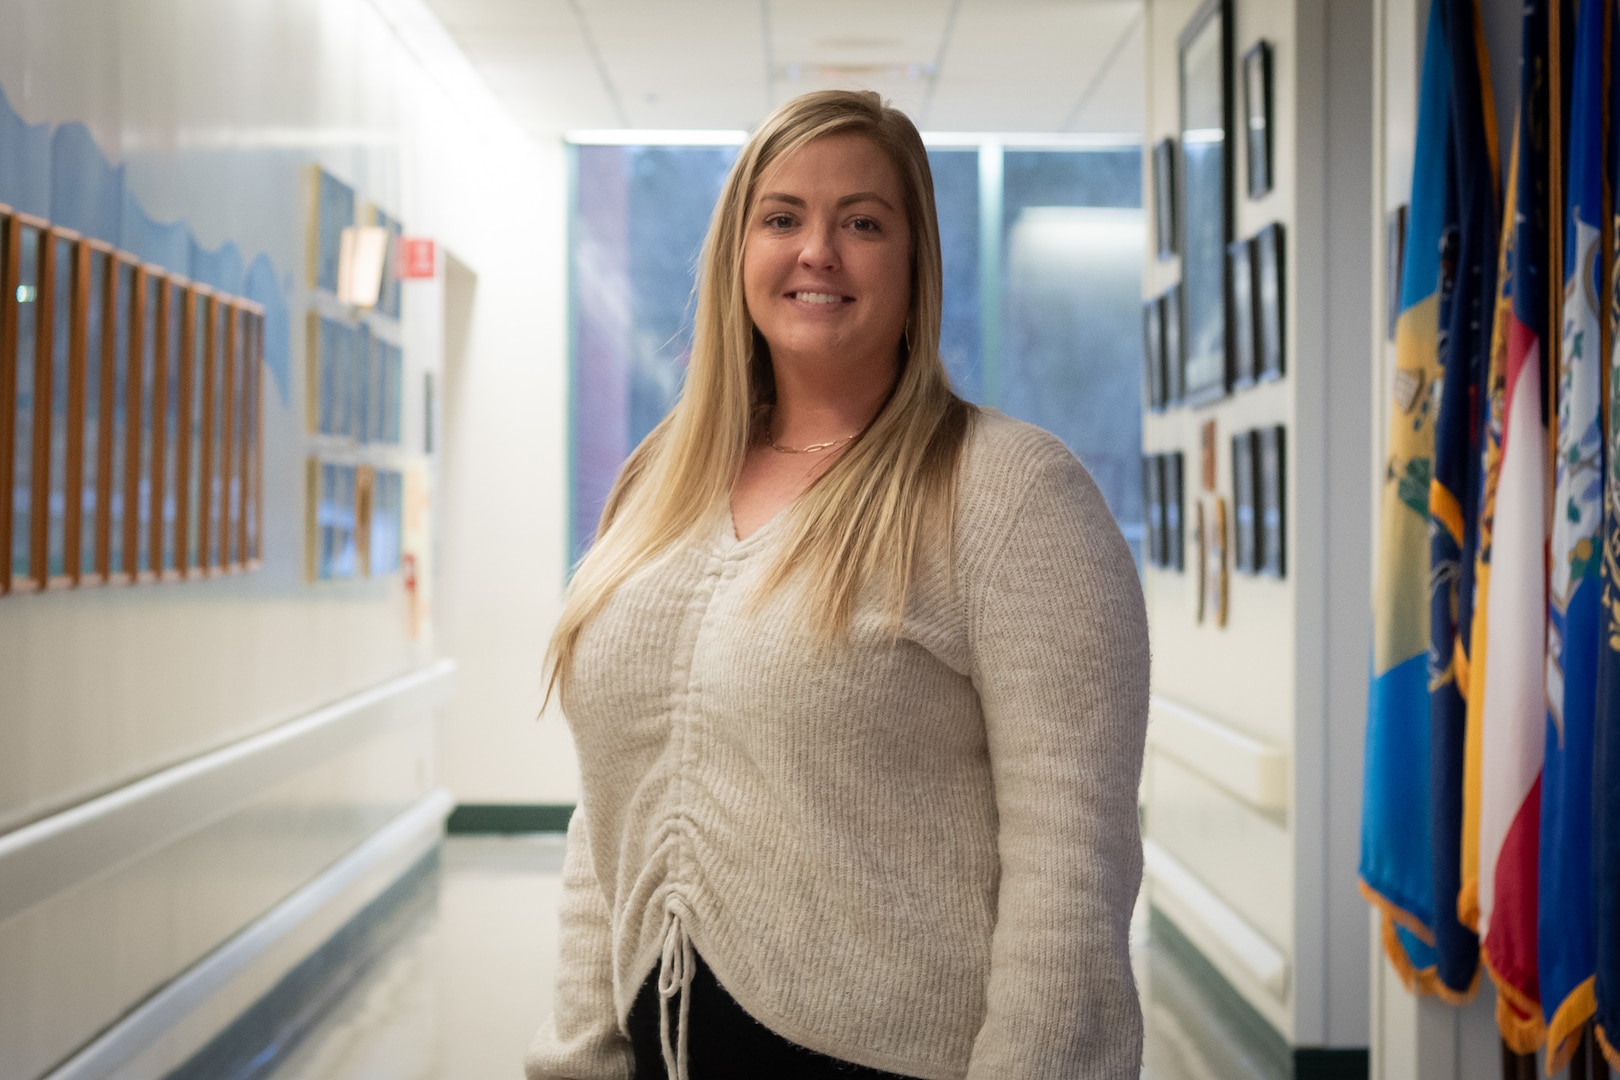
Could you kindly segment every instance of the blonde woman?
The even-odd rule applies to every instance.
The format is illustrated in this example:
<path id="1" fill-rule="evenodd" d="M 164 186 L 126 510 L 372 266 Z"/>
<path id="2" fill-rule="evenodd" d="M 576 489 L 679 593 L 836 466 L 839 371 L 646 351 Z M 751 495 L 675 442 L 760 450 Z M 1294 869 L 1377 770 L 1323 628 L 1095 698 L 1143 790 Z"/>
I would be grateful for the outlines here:
<path id="1" fill-rule="evenodd" d="M 1142 1023 L 1128 956 L 1128 923 L 1142 868 L 1136 802 L 1147 709 L 1149 656 L 1142 597 L 1130 554 L 1089 475 L 1056 438 L 954 397 L 938 353 L 942 270 L 931 174 L 917 129 L 872 93 L 820 92 L 795 99 L 768 119 L 740 153 L 715 212 L 702 257 L 693 352 L 682 400 L 627 461 L 570 590 L 553 642 L 552 671 L 579 748 L 583 799 L 569 829 L 555 1014 L 530 1047 L 528 1077 L 578 1080 L 869 1077 L 994 1080 L 1138 1077 Z"/>

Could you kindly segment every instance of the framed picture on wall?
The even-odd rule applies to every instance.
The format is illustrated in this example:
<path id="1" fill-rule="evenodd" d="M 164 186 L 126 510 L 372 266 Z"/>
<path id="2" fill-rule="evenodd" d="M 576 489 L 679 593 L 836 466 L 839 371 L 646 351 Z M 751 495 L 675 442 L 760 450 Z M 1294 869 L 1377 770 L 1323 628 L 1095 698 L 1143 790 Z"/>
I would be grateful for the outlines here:
<path id="1" fill-rule="evenodd" d="M 1232 242 L 1228 247 L 1227 257 L 1231 306 L 1230 311 L 1233 363 L 1233 388 L 1243 388 L 1256 382 L 1256 342 L 1254 297 L 1255 293 L 1251 240 L 1241 239 Z"/>
<path id="2" fill-rule="evenodd" d="M 1210 510 L 1205 519 L 1206 537 L 1204 552 L 1206 561 L 1203 573 L 1203 582 L 1205 593 L 1204 610 L 1216 626 L 1225 628 L 1228 618 L 1228 573 L 1226 557 L 1227 551 L 1227 510 L 1225 500 L 1218 496 L 1210 500 Z"/>
<path id="3" fill-rule="evenodd" d="M 1256 432 L 1244 431 L 1233 436 L 1231 441 L 1233 528 L 1233 568 L 1241 573 L 1252 574 L 1259 570 L 1256 455 Z"/>
<path id="4" fill-rule="evenodd" d="M 1181 229 L 1185 372 L 1184 397 L 1191 404 L 1205 404 L 1226 395 L 1231 385 L 1227 327 L 1226 252 L 1232 237 L 1232 159 L 1227 140 L 1233 95 L 1230 40 L 1230 0 L 1205 0 L 1179 37 L 1180 172 L 1178 217 Z"/>
<path id="5" fill-rule="evenodd" d="M 1274 222 L 1261 231 L 1254 239 L 1253 257 L 1255 270 L 1256 335 L 1258 379 L 1264 381 L 1281 378 L 1285 373 L 1285 241 L 1283 224 Z"/>
<path id="6" fill-rule="evenodd" d="M 1183 522 L 1184 490 L 1183 486 L 1184 462 L 1183 453 L 1176 451 L 1162 455 L 1163 467 L 1163 487 L 1165 551 L 1165 567 L 1182 573 L 1185 565 L 1184 551 L 1185 543 Z"/>
<path id="7" fill-rule="evenodd" d="M 1403 272 L 1405 242 L 1407 226 L 1407 205 L 1403 204 L 1388 213 L 1386 221 L 1385 275 L 1386 332 L 1388 341 L 1394 341 L 1399 314 Z"/>
<path id="8" fill-rule="evenodd" d="M 1243 98 L 1248 198 L 1259 198 L 1272 191 L 1272 51 L 1269 43 L 1262 39 L 1249 49 L 1243 57 Z"/>
<path id="9" fill-rule="evenodd" d="M 1166 402 L 1166 372 L 1162 324 L 1162 302 L 1158 297 L 1145 303 L 1142 310 L 1143 333 L 1144 384 L 1148 409 L 1153 412 L 1162 412 Z"/>
<path id="10" fill-rule="evenodd" d="M 1286 576 L 1285 548 L 1286 544 L 1286 456 L 1285 429 L 1279 425 L 1261 429 L 1258 433 L 1258 460 L 1260 560 L 1260 572 L 1278 578 Z"/>
<path id="11" fill-rule="evenodd" d="M 1174 139 L 1166 138 L 1155 144 L 1152 154 L 1152 174 L 1156 252 L 1160 261 L 1171 257 L 1177 252 L 1175 169 L 1176 147 Z"/>
<path id="12" fill-rule="evenodd" d="M 1144 513 L 1146 528 L 1146 558 L 1149 565 L 1161 568 L 1165 564 L 1164 522 L 1164 491 L 1162 461 L 1159 455 L 1147 455 L 1143 457 Z"/>
<path id="13" fill-rule="evenodd" d="M 1186 396 L 1186 357 L 1184 347 L 1184 314 L 1182 285 L 1178 284 L 1168 289 L 1161 297 L 1161 322 L 1167 405 L 1177 405 L 1183 402 Z"/>

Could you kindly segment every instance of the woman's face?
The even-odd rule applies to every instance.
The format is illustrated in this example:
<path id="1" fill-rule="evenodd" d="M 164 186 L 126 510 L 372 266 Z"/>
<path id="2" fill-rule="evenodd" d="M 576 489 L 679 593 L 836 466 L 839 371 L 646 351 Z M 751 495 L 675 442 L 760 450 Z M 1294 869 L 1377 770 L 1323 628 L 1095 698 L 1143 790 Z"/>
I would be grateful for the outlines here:
<path id="1" fill-rule="evenodd" d="M 896 358 L 910 302 L 911 242 L 900 179 L 888 156 L 869 138 L 853 134 L 822 137 L 778 159 L 762 174 L 747 224 L 743 261 L 744 296 L 752 320 L 771 348 L 773 361 L 831 365 L 892 362 Z"/>

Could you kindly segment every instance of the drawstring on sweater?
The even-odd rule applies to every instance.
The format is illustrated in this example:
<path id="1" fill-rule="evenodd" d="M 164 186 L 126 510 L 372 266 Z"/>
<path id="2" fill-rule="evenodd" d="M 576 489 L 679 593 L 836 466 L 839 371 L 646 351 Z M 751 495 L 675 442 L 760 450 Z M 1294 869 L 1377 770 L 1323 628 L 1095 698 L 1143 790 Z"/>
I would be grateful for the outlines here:
<path id="1" fill-rule="evenodd" d="M 663 947 L 658 976 L 658 989 L 660 997 L 660 1037 L 665 1069 L 668 1080 L 687 1080 L 687 1043 L 691 988 L 695 965 L 695 958 L 692 944 L 675 910 L 666 913 Z M 670 1030 L 670 999 L 678 994 L 680 999 L 675 1038 L 672 1046 Z"/>

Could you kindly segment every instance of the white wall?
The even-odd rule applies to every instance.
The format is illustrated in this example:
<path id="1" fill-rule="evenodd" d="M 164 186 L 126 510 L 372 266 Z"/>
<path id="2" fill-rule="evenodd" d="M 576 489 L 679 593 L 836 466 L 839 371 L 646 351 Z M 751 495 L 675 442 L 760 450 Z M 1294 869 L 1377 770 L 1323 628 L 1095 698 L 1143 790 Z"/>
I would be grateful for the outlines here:
<path id="1" fill-rule="evenodd" d="M 313 711 L 449 656 L 462 660 L 458 697 L 443 709 L 418 701 L 355 743 L 239 790 L 213 790 L 164 826 L 58 892 L 16 910 L 0 901 L 0 1079 L 33 1078 L 443 781 L 460 801 L 566 802 L 576 797 L 571 749 L 557 717 L 536 723 L 541 656 L 565 576 L 565 167 L 560 143 L 542 148 L 516 130 L 420 0 L 278 0 L 275 4 L 189 0 L 0 0 L 0 90 L 28 124 L 85 124 L 134 199 L 158 222 L 184 220 L 204 248 L 234 243 L 245 261 L 269 257 L 290 319 L 290 386 L 265 379 L 265 561 L 260 571 L 205 581 L 0 597 L 0 880 L 26 837 L 55 836 L 68 811 L 105 792 L 145 807 L 142 779 L 174 777 L 178 766 L 263 733 L 289 730 Z M 314 444 L 303 415 L 306 222 L 311 165 L 319 164 L 456 257 L 477 285 L 450 298 L 465 314 L 447 452 L 439 462 L 422 453 L 424 372 L 444 373 L 446 280 L 407 284 L 402 330 L 407 354 L 404 447 L 395 460 L 422 468 L 434 495 L 433 521 L 457 521 L 435 538 L 437 622 L 413 639 L 402 579 L 312 585 L 303 579 L 305 461 Z M 49 218 L 50 206 L 19 207 Z"/>
<path id="2" fill-rule="evenodd" d="M 1248 198 L 1243 143 L 1233 130 L 1235 237 L 1249 237 L 1275 220 L 1286 228 L 1286 376 L 1205 405 L 1144 417 L 1144 453 L 1181 450 L 1186 462 L 1186 573 L 1147 568 L 1145 582 L 1154 646 L 1154 707 L 1144 790 L 1149 857 L 1148 894 L 1262 1016 L 1295 1046 L 1356 1047 L 1367 1045 L 1366 915 L 1355 889 L 1367 620 L 1366 474 L 1369 391 L 1359 361 L 1367 352 L 1371 25 L 1364 12 L 1318 0 L 1233 0 L 1233 79 L 1241 80 L 1241 55 L 1262 38 L 1273 46 L 1273 190 L 1256 201 Z M 1195 621 L 1198 582 L 1191 516 L 1200 492 L 1200 428 L 1216 422 L 1216 492 L 1232 511 L 1231 436 L 1250 428 L 1279 424 L 1287 428 L 1287 576 L 1281 580 L 1230 573 L 1227 626 Z M 1199 0 L 1151 0 L 1148 6 L 1148 122 L 1145 145 L 1179 135 L 1178 40 Z M 1178 260 L 1159 261 L 1148 253 L 1143 296 L 1153 297 L 1181 278 Z M 1144 159 L 1144 191 L 1151 191 L 1151 161 Z"/>

